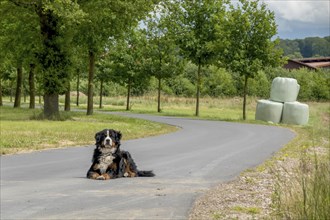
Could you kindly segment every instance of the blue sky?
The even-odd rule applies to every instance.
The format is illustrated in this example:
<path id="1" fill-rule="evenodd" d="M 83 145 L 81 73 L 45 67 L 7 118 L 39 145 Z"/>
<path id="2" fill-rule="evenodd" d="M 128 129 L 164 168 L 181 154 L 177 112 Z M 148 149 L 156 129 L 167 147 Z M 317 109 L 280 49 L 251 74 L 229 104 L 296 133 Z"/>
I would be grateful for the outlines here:
<path id="1" fill-rule="evenodd" d="M 278 27 L 278 36 L 283 39 L 301 39 L 307 37 L 312 37 L 316 36 L 320 37 L 329 36 L 330 34 L 330 0 L 262 0 L 267 4 L 269 9 L 275 13 L 276 20 Z"/>

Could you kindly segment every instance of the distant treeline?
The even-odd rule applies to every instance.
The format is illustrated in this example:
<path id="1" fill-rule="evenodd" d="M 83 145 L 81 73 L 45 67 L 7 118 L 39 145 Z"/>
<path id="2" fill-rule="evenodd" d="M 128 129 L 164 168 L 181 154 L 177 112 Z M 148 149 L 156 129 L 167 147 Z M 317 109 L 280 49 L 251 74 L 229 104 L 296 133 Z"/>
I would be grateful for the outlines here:
<path id="1" fill-rule="evenodd" d="M 279 47 L 283 49 L 284 55 L 289 57 L 290 58 L 300 58 L 319 57 L 323 57 L 330 56 L 330 36 L 328 36 L 323 38 L 317 37 L 308 37 L 304 39 L 296 39 L 292 40 L 286 39 L 280 39 L 280 42 Z"/>

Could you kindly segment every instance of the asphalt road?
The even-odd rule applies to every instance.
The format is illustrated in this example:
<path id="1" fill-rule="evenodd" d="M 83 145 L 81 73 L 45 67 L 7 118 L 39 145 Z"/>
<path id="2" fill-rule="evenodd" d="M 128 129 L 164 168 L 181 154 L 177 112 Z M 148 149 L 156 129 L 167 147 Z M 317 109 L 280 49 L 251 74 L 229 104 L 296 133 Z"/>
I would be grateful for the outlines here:
<path id="1" fill-rule="evenodd" d="M 90 146 L 61 149 L 7 156 L 1 156 L 1 219 L 167 219 L 186 219 L 195 198 L 217 183 L 230 180 L 244 170 L 255 166 L 261 163 L 277 151 L 294 137 L 294 133 L 287 129 L 269 126 L 197 120 L 167 117 L 135 115 L 129 115 L 182 127 L 178 132 L 155 137 L 123 141 L 121 148 L 130 151 L 140 170 L 154 170 L 156 177 L 150 178 L 124 178 L 105 181 L 90 180 L 85 178 L 86 173 L 90 165 L 94 146 Z"/>

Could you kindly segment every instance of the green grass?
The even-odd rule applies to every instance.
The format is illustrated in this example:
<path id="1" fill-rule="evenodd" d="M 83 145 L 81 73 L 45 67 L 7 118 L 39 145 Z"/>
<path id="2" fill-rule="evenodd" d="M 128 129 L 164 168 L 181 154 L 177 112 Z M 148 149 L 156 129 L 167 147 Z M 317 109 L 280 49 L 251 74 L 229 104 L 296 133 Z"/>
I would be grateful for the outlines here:
<path id="1" fill-rule="evenodd" d="M 290 126 L 297 134 L 294 140 L 285 146 L 278 155 L 271 160 L 291 161 L 292 167 L 275 167 L 274 174 L 276 177 L 275 189 L 273 195 L 274 219 L 328 219 L 330 215 L 330 149 L 329 141 L 330 133 L 329 127 L 330 121 L 330 107 L 329 103 L 323 103 L 309 102 L 310 112 L 310 118 L 308 126 Z"/>
<path id="2" fill-rule="evenodd" d="M 325 158 L 321 159 L 315 154 L 312 158 L 307 151 L 299 160 L 299 166 L 294 168 L 293 170 L 285 169 L 281 173 L 277 173 L 277 176 L 275 188 L 273 195 L 274 217 L 277 219 L 329 219 L 330 213 L 330 164 L 329 166 L 330 157 L 328 152 Z"/>
<path id="3" fill-rule="evenodd" d="M 161 112 L 157 114 L 157 100 L 155 96 L 145 96 L 141 97 L 131 97 L 130 106 L 130 112 L 137 113 L 142 113 L 162 115 L 166 116 L 195 117 L 195 108 L 196 102 L 195 98 L 174 97 L 166 96 L 162 96 L 161 101 Z M 242 121 L 242 98 L 238 97 L 234 98 L 206 98 L 200 98 L 200 114 L 199 118 L 204 119 L 235 121 Z M 125 111 L 126 107 L 126 97 L 103 97 L 103 108 L 99 109 L 99 102 L 98 104 L 99 97 L 94 97 L 95 102 L 94 109 L 103 111 Z M 256 102 L 256 97 L 248 97 L 247 114 L 248 121 L 254 121 Z M 86 99 L 82 97 L 79 108 L 82 109 L 86 109 Z M 74 108 L 74 104 L 72 101 L 72 105 Z"/>
<path id="4" fill-rule="evenodd" d="M 256 207 L 248 207 L 236 206 L 232 208 L 234 210 L 232 211 L 240 212 L 248 214 L 253 215 L 259 214 L 261 212 L 260 208 Z"/>
<path id="5" fill-rule="evenodd" d="M 138 119 L 134 119 L 112 115 L 100 114 L 95 113 L 93 116 L 87 116 L 81 112 L 69 112 L 71 120 L 63 121 L 31 120 L 34 116 L 40 114 L 41 110 L 19 109 L 4 107 L 0 107 L 1 132 L 0 137 L 1 154 L 7 154 L 35 150 L 68 146 L 89 145 L 94 144 L 94 136 L 96 132 L 105 128 L 111 128 L 122 131 L 123 136 L 123 140 L 146 137 L 175 131 L 177 128 L 170 126 Z"/>

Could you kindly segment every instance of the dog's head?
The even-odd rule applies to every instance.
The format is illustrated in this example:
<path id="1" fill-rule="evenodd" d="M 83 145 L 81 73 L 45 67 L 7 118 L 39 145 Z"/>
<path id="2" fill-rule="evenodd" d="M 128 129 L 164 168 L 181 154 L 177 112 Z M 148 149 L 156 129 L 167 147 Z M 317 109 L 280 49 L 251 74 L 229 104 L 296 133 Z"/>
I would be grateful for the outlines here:
<path id="1" fill-rule="evenodd" d="M 108 149 L 112 152 L 110 153 L 116 153 L 120 146 L 120 142 L 122 135 L 119 131 L 116 131 L 112 129 L 105 129 L 95 134 L 96 146 L 101 148 L 102 149 Z"/>

